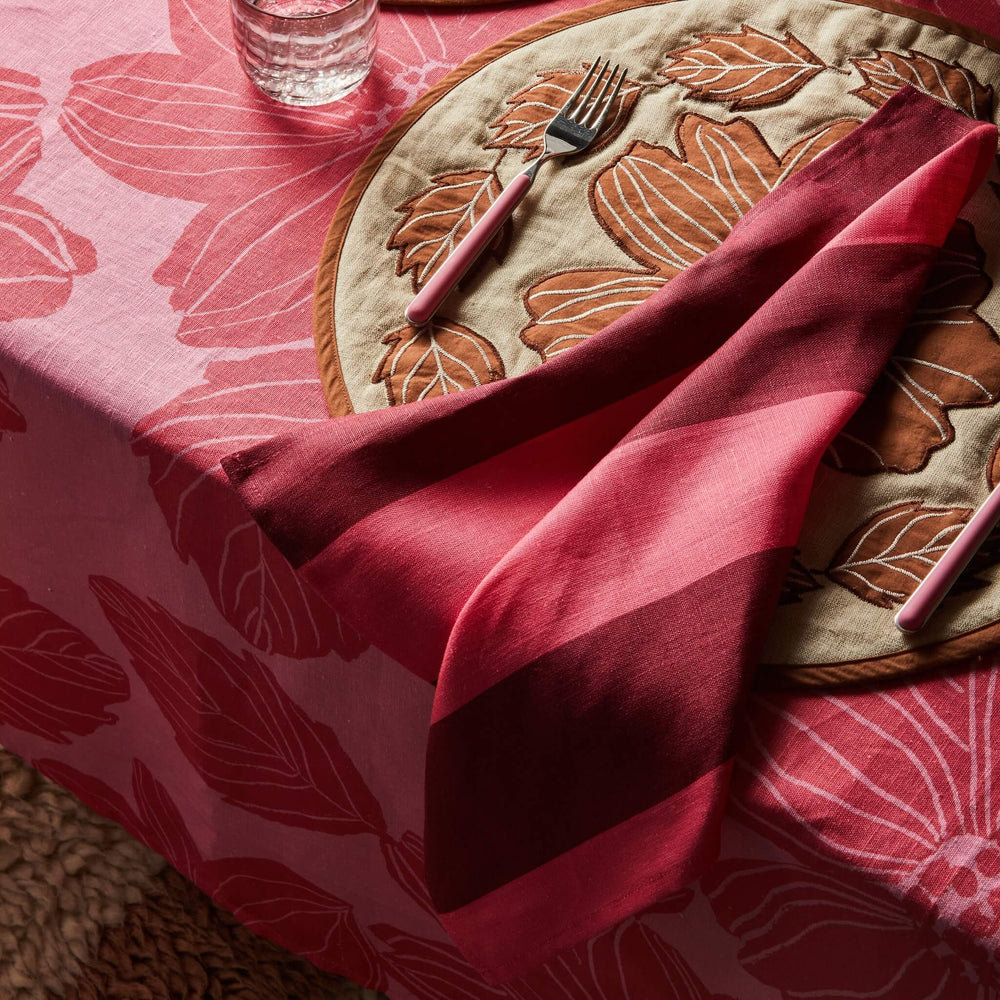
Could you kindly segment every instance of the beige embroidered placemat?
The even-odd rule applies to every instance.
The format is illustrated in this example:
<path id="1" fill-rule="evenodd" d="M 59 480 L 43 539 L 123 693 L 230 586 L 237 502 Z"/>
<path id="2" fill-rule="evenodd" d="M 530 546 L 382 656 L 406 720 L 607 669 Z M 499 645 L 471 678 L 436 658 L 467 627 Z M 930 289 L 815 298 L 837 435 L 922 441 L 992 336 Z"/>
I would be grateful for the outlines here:
<path id="1" fill-rule="evenodd" d="M 397 123 L 355 176 L 330 226 L 316 287 L 315 334 L 320 369 L 333 415 L 396 405 L 522 373 L 596 332 L 717 246 L 749 206 L 840 138 L 906 83 L 969 115 L 996 120 L 1000 44 L 953 23 L 902 6 L 830 0 L 774 4 L 759 0 L 615 0 L 544 21 L 490 48 L 446 77 Z M 925 633 L 909 639 L 893 628 L 892 615 L 1000 477 L 1000 298 L 992 277 L 1000 267 L 1000 177 L 995 167 L 953 231 L 895 355 L 869 399 L 829 450 L 817 476 L 805 527 L 766 649 L 760 682 L 772 685 L 829 684 L 881 677 L 956 661 L 1000 644 L 1000 541 L 986 546 Z M 404 307 L 515 173 L 540 152 L 541 130 L 599 51 L 629 65 L 629 79 L 604 140 L 583 155 L 546 168 L 491 252 L 450 297 L 429 330 L 417 331 L 402 321 Z"/>

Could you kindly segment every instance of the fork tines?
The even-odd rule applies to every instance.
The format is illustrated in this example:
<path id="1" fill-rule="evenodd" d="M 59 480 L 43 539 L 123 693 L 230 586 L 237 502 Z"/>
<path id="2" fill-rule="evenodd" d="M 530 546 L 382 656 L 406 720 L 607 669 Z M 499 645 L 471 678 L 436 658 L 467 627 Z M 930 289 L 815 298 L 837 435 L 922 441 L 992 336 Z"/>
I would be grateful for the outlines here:
<path id="1" fill-rule="evenodd" d="M 627 68 L 621 70 L 618 64 L 609 72 L 610 58 L 601 66 L 602 57 L 600 55 L 591 65 L 575 90 L 558 113 L 581 127 L 599 131 L 610 109 L 617 97 L 628 72 Z M 591 102 L 595 90 L 603 81 L 603 86 Z M 613 90 L 608 98 L 606 96 L 613 85 Z"/>

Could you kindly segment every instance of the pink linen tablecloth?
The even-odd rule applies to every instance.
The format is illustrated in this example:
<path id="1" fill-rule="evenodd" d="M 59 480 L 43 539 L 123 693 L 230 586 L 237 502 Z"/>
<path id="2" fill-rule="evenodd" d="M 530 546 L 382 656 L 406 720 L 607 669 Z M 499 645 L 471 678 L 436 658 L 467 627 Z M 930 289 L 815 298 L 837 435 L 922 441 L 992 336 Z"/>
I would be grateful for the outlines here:
<path id="1" fill-rule="evenodd" d="M 713 862 L 732 766 L 733 732 L 789 567 L 821 457 L 880 376 L 964 203 L 980 186 L 997 150 L 997 130 L 906 87 L 862 125 L 746 212 L 721 245 L 583 344 L 522 375 L 409 405 L 342 416 L 223 458 L 223 467 L 256 519 L 307 582 L 400 663 L 436 685 L 427 756 L 425 840 L 426 880 L 436 911 L 466 958 L 492 982 L 505 982 L 693 882 Z"/>
<path id="2" fill-rule="evenodd" d="M 990 998 L 998 995 L 1000 924 L 1000 823 L 993 735 L 1000 732 L 996 674 L 989 663 L 866 694 L 756 696 L 746 714 L 719 862 L 698 882 L 509 985 L 489 987 L 461 958 L 430 911 L 422 873 L 423 765 L 433 689 L 367 644 L 303 587 L 253 524 L 223 478 L 219 458 L 294 427 L 326 419 L 309 333 L 312 279 L 326 224 L 353 169 L 400 111 L 457 62 L 511 31 L 575 4 L 558 2 L 468 12 L 385 8 L 376 72 L 360 93 L 334 108 L 284 112 L 256 97 L 234 63 L 225 6 L 200 0 L 159 0 L 136 9 L 86 2 L 58 12 L 26 5 L 6 12 L 9 29 L 0 48 L 0 507 L 0 740 L 157 849 L 249 925 L 325 966 L 401 998 L 768 998 L 809 996 Z M 995 33 L 1000 9 L 992 2 L 955 2 L 931 8 Z"/>

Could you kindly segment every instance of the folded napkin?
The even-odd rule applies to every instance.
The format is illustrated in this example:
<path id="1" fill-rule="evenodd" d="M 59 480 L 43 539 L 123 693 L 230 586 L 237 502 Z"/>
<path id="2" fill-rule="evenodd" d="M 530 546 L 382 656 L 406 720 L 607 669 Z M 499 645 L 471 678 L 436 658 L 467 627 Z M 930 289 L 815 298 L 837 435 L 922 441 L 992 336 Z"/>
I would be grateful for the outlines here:
<path id="1" fill-rule="evenodd" d="M 222 465 L 253 515 L 307 581 L 378 646 L 436 686 L 427 757 L 425 830 L 428 885 L 443 924 L 469 960 L 491 982 L 502 982 L 654 902 L 698 875 L 714 856 L 730 767 L 732 731 L 797 538 L 817 462 L 882 369 L 962 204 L 981 181 L 996 147 L 996 129 L 904 90 L 861 126 L 751 209 L 721 246 L 600 334 L 522 376 L 420 403 L 331 420 L 229 457 Z"/>

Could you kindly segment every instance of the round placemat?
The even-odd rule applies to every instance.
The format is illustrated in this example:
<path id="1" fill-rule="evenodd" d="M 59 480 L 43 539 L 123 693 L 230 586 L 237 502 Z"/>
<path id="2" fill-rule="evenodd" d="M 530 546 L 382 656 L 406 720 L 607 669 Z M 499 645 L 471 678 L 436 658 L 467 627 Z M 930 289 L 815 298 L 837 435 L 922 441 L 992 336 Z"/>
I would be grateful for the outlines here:
<path id="1" fill-rule="evenodd" d="M 486 50 L 450 73 L 397 123 L 351 181 L 329 229 L 316 286 L 315 339 L 323 383 L 333 415 L 396 405 L 522 373 L 595 333 L 719 244 L 747 208 L 849 131 L 906 83 L 973 117 L 995 119 L 1000 43 L 934 15 L 888 3 L 873 6 L 853 0 L 652 0 L 613 0 L 543 21 Z M 895 355 L 869 398 L 831 447 L 818 473 L 803 533 L 765 649 L 759 682 L 770 685 L 837 685 L 955 662 L 1000 644 L 1000 541 L 985 546 L 930 626 L 916 638 L 896 631 L 891 617 L 999 479 L 1000 297 L 992 278 L 1000 267 L 1000 177 L 995 166 L 953 230 Z M 584 154 L 545 168 L 512 221 L 426 331 L 404 323 L 403 309 L 510 179 L 540 152 L 541 130 L 599 52 L 629 66 L 629 79 L 602 140 Z"/>

